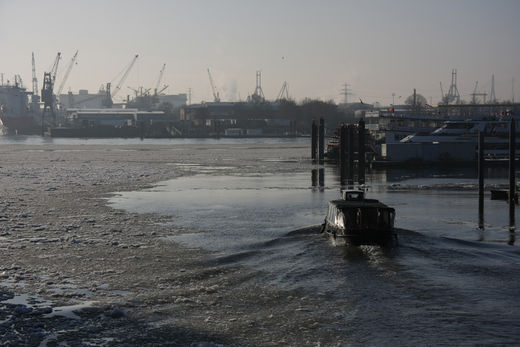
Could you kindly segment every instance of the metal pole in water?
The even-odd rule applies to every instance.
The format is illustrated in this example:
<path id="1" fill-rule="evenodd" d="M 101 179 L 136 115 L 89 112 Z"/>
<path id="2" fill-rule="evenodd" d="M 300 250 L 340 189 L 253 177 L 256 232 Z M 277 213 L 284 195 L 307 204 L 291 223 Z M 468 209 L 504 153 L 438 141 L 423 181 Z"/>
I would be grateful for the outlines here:
<path id="1" fill-rule="evenodd" d="M 346 126 L 342 122 L 340 129 L 340 133 L 339 154 L 340 176 L 340 181 L 341 185 L 343 185 L 345 180 L 346 166 L 347 152 L 347 130 Z"/>
<path id="2" fill-rule="evenodd" d="M 312 121 L 311 136 L 311 160 L 312 158 L 313 162 L 316 162 L 317 156 L 317 148 L 318 138 L 317 140 L 318 134 L 318 128 L 316 124 L 315 120 Z"/>
<path id="3" fill-rule="evenodd" d="M 515 135 L 516 131 L 515 126 L 515 121 L 512 117 L 510 125 L 509 148 L 509 198 L 508 196 L 509 204 L 509 225 L 510 231 L 515 231 L 515 195 L 516 191 L 515 174 Z"/>
<path id="4" fill-rule="evenodd" d="M 319 131 L 319 164 L 322 165 L 324 164 L 324 119 L 322 118 L 320 118 Z"/>
<path id="5" fill-rule="evenodd" d="M 484 134 L 479 131 L 479 137 L 478 135 L 479 140 L 478 145 L 478 184 L 479 198 L 478 203 L 479 215 L 479 219 L 478 226 L 479 224 L 479 229 L 484 230 Z"/>
<path id="6" fill-rule="evenodd" d="M 351 185 L 353 184 L 354 168 L 354 129 L 353 125 L 349 125 L 348 128 L 348 168 L 347 166 L 348 173 L 347 178 L 348 176 L 348 184 Z"/>
<path id="7" fill-rule="evenodd" d="M 365 123 L 363 119 L 360 119 L 358 129 L 358 182 L 360 185 L 365 183 Z"/>

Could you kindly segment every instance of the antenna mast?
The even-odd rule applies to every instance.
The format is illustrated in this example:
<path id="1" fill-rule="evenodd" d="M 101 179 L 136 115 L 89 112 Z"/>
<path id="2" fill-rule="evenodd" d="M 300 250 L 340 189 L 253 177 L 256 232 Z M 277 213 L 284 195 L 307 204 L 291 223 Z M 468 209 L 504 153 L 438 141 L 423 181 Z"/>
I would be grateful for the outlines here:
<path id="1" fill-rule="evenodd" d="M 351 95 L 349 96 L 353 95 L 350 91 L 349 89 L 350 85 L 346 83 L 343 84 L 343 89 L 341 91 L 344 98 L 344 104 L 347 104 L 348 102 L 348 96 Z"/>

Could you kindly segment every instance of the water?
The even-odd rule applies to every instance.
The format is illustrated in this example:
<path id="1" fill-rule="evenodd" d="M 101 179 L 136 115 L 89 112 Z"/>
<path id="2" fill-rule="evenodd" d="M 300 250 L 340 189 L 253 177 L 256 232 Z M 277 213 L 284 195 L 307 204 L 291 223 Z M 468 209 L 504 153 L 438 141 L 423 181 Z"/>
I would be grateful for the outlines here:
<path id="1" fill-rule="evenodd" d="M 514 237 L 508 230 L 508 210 L 506 202 L 485 200 L 486 230 L 478 231 L 476 178 L 463 172 L 455 172 L 448 175 L 427 173 L 426 177 L 412 173 L 376 173 L 369 177 L 369 197 L 378 199 L 397 209 L 396 225 L 399 229 L 399 246 L 394 248 L 368 247 L 336 247 L 317 232 L 326 212 L 328 201 L 339 197 L 340 185 L 332 167 L 326 167 L 324 187 L 312 186 L 310 165 L 293 165 L 288 171 L 283 162 L 302 155 L 298 152 L 278 159 L 278 163 L 265 168 L 266 160 L 258 161 L 264 173 L 260 175 L 253 169 L 244 170 L 238 163 L 226 162 L 226 168 L 235 166 L 233 171 L 200 166 L 201 174 L 159 183 L 155 188 L 142 191 L 119 193 L 109 201 L 114 207 L 140 213 L 153 212 L 172 216 L 172 227 L 181 227 L 198 231 L 175 236 L 172 240 L 190 247 L 199 247 L 213 252 L 209 263 L 225 266 L 239 264 L 261 270 L 263 275 L 253 281 L 258 285 L 274 285 L 282 289 L 300 290 L 309 294 L 318 293 L 328 298 L 322 307 L 333 312 L 345 323 L 338 335 L 366 344 L 511 344 L 517 343 L 520 338 L 520 306 L 518 302 L 520 279 L 520 250 Z M 486 180 L 486 184 L 505 183 L 503 176 Z"/>

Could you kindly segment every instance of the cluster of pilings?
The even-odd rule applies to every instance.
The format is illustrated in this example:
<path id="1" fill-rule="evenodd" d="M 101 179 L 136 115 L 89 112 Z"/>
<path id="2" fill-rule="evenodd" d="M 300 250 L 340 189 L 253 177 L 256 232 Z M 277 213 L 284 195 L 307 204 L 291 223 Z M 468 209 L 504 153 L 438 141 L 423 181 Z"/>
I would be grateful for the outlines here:
<path id="1" fill-rule="evenodd" d="M 319 123 L 319 127 L 316 123 L 314 119 L 312 123 L 311 140 L 311 157 L 314 163 L 318 162 L 322 166 L 324 163 L 325 131 L 324 119 L 320 117 Z"/>
<path id="2" fill-rule="evenodd" d="M 365 170 L 366 166 L 365 155 L 365 122 L 361 119 L 358 124 L 342 124 L 337 130 L 334 140 L 330 143 L 327 154 L 327 159 L 336 162 L 339 166 L 341 185 L 354 185 L 356 182 L 360 185 L 365 183 Z M 324 164 L 325 151 L 324 126 L 324 120 L 321 118 L 318 125 L 313 119 L 312 127 L 311 156 L 313 163 Z"/>
<path id="3" fill-rule="evenodd" d="M 515 219 L 515 200 L 516 191 L 515 162 L 516 152 L 515 154 L 516 132 L 516 123 L 513 118 L 510 123 L 509 146 L 509 189 L 507 198 L 509 209 L 509 227 L 512 237 L 510 241 L 514 243 Z M 478 208 L 479 206 L 479 229 L 484 230 L 484 179 L 485 161 L 484 156 L 485 138 L 484 134 L 480 132 L 479 134 L 478 151 L 478 175 L 479 197 Z"/>
<path id="4" fill-rule="evenodd" d="M 365 183 L 365 122 L 361 119 L 357 125 L 353 124 L 342 124 L 338 130 L 339 136 L 338 153 L 337 157 L 340 170 L 340 179 L 342 184 L 352 185 L 356 182 L 361 185 Z"/>
<path id="5" fill-rule="evenodd" d="M 319 127 L 314 119 L 312 123 L 311 136 L 311 157 L 314 164 L 319 163 L 319 165 L 324 165 L 325 143 L 325 126 L 324 119 L 320 117 L 319 123 Z M 318 186 L 324 188 L 324 167 L 312 170 L 312 186 L 314 187 Z"/>

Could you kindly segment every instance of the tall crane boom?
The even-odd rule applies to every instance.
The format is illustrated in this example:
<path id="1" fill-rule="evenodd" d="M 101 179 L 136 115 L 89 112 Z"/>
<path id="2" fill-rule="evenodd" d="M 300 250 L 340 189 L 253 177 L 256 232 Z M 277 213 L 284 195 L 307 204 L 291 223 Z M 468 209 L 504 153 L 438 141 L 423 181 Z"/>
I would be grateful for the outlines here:
<path id="1" fill-rule="evenodd" d="M 61 59 L 61 52 L 58 52 L 53 65 L 50 71 L 50 76 L 52 80 L 53 88 L 55 81 L 57 72 L 60 59 Z M 51 90 L 53 90 L 52 88 Z"/>
<path id="2" fill-rule="evenodd" d="M 289 100 L 288 84 L 285 80 L 280 91 L 277 97 L 276 101 L 281 102 L 279 101 L 285 100 Z"/>
<path id="3" fill-rule="evenodd" d="M 115 88 L 111 96 L 114 97 L 115 97 L 117 93 L 118 93 L 122 86 L 122 85 L 128 76 L 129 73 L 135 63 L 135 62 L 139 56 L 140 55 L 136 54 L 129 65 L 126 69 L 123 75 L 118 83 Z"/>
<path id="4" fill-rule="evenodd" d="M 211 89 L 212 87 L 213 98 L 214 96 L 214 102 L 220 102 L 219 94 L 216 90 L 209 68 L 207 70 L 209 78 Z"/>
<path id="5" fill-rule="evenodd" d="M 42 101 L 44 102 L 45 109 L 48 109 L 52 110 L 54 105 L 54 100 L 53 91 L 56 74 L 61 54 L 62 53 L 58 52 L 55 60 L 50 72 L 44 72 L 44 79 L 41 94 Z"/>
<path id="6" fill-rule="evenodd" d="M 35 63 L 34 52 L 32 52 L 32 89 L 33 95 L 37 96 L 38 94 L 38 84 L 36 74 Z"/>
<path id="7" fill-rule="evenodd" d="M 166 65 L 166 63 L 164 63 L 162 69 L 160 70 L 159 77 L 158 79 L 155 87 L 154 90 L 155 95 L 159 94 L 158 93 L 158 89 L 161 81 L 163 77 L 164 72 Z"/>
<path id="8" fill-rule="evenodd" d="M 79 51 L 76 51 L 69 64 L 66 71 L 62 81 L 56 93 L 56 95 L 60 95 L 67 80 L 74 64 L 77 58 L 78 52 Z"/>

